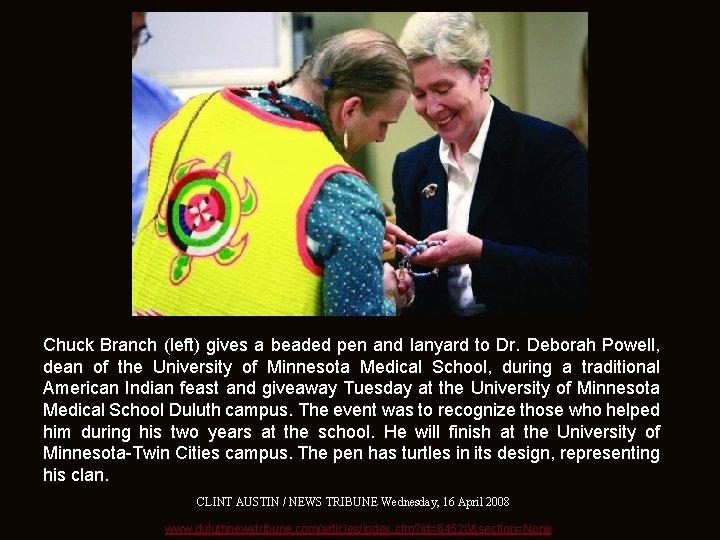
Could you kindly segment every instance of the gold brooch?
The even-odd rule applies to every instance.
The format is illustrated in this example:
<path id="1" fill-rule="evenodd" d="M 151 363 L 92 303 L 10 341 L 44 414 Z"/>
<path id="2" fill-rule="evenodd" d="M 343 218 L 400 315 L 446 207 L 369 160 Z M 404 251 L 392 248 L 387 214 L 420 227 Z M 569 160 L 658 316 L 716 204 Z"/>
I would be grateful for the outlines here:
<path id="1" fill-rule="evenodd" d="M 438 187 L 436 183 L 431 183 L 423 188 L 422 193 L 426 198 L 428 198 L 432 197 L 436 194 L 437 188 Z"/>

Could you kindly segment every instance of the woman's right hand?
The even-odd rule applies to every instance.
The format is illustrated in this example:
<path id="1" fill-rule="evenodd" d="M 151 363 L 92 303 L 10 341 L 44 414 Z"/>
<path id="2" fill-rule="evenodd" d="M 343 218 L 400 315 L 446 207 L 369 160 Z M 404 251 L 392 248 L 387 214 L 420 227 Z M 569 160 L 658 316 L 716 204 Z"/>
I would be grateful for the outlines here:
<path id="1" fill-rule="evenodd" d="M 435 246 L 415 255 L 410 259 L 410 263 L 430 267 L 446 267 L 451 265 L 466 264 L 479 261 L 482 253 L 483 240 L 466 232 L 451 230 L 444 230 L 432 234 L 425 240 L 430 241 L 443 241 L 441 245 Z M 404 246 L 398 245 L 397 249 L 404 257 L 410 250 Z"/>

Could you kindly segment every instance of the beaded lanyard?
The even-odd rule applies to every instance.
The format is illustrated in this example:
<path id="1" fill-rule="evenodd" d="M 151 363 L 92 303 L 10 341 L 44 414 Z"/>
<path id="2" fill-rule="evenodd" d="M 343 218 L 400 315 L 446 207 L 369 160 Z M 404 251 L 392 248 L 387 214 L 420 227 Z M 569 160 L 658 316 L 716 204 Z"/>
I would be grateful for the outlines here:
<path id="1" fill-rule="evenodd" d="M 438 276 L 439 272 L 439 268 L 435 267 L 432 271 L 426 272 L 415 272 L 411 270 L 411 264 L 409 260 L 414 256 L 425 251 L 431 247 L 442 245 L 443 241 L 420 240 L 415 247 L 408 244 L 404 244 L 411 250 L 398 262 L 398 269 L 400 270 L 401 274 L 407 271 L 414 278 L 423 278 L 433 276 Z"/>
<path id="2" fill-rule="evenodd" d="M 270 91 L 270 95 L 264 95 L 260 96 L 279 108 L 288 113 L 293 119 L 309 123 L 314 123 L 312 119 L 304 113 L 290 106 L 283 101 L 276 84 L 273 80 L 268 83 L 268 88 Z"/>

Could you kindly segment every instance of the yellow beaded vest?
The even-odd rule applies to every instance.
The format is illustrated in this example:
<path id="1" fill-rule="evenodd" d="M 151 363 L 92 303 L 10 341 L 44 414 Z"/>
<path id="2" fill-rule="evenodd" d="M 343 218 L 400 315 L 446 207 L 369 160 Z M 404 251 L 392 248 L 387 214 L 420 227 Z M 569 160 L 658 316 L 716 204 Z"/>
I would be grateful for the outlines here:
<path id="1" fill-rule="evenodd" d="M 191 315 L 322 315 L 322 270 L 309 255 L 306 239 L 306 216 L 317 193 L 328 176 L 342 170 L 362 176 L 348 166 L 320 128 L 312 123 L 283 118 L 261 110 L 226 88 L 216 93 L 193 97 L 157 131 L 152 142 L 147 197 L 132 255 L 132 306 L 134 314 Z"/>

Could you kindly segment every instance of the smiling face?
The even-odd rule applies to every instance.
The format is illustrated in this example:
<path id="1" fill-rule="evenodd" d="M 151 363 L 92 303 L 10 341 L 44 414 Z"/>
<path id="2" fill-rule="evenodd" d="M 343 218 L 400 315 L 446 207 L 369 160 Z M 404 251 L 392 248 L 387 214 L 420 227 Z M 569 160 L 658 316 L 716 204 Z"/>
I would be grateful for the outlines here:
<path id="1" fill-rule="evenodd" d="M 436 131 L 447 144 L 456 145 L 461 152 L 467 152 L 477 136 L 490 104 L 489 94 L 482 90 L 483 85 L 490 83 L 490 60 L 486 59 L 481 66 L 478 75 L 471 77 L 467 70 L 456 65 L 440 63 L 436 58 L 432 57 L 413 63 L 414 84 L 412 103 L 416 113 L 425 119 L 432 129 Z"/>

